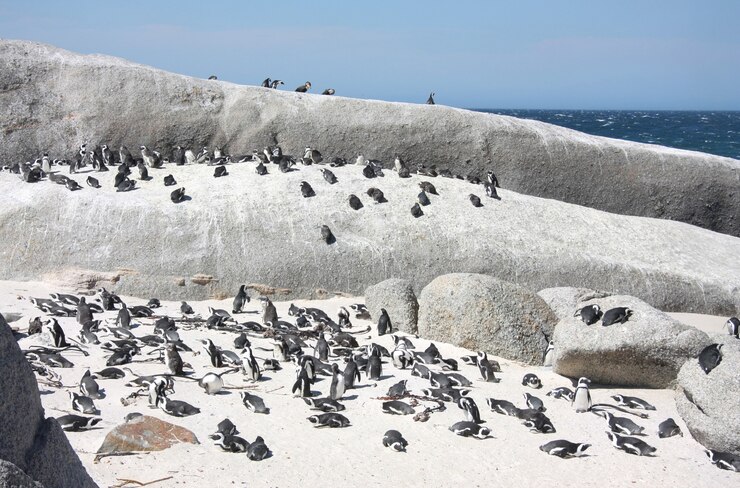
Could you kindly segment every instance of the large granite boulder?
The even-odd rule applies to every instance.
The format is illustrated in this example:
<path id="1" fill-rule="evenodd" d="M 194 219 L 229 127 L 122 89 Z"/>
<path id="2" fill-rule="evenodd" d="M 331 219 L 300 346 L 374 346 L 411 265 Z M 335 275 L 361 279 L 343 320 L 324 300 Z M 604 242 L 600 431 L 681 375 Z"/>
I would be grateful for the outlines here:
<path id="1" fill-rule="evenodd" d="M 576 286 L 636 296 L 662 310 L 733 315 L 740 303 L 740 239 L 672 221 L 621 216 L 551 200 L 500 190 L 501 200 L 488 199 L 480 186 L 449 178 L 433 178 L 437 193 L 421 218 L 414 219 L 409 211 L 419 192 L 418 184 L 429 179 L 415 175 L 405 180 L 388 170 L 385 177 L 367 180 L 356 165 L 332 168 L 339 181 L 329 186 L 316 166 L 298 166 L 298 170 L 283 174 L 272 164 L 267 176 L 257 176 L 254 162 L 228 165 L 229 176 L 213 179 L 213 168 L 202 165 L 151 169 L 152 181 L 137 181 L 137 191 L 117 193 L 112 186 L 113 172 L 96 174 L 104 187 L 96 190 L 85 185 L 86 173 L 72 176 L 85 188 L 74 192 L 47 181 L 29 184 L 6 172 L 0 175 L 0 279 L 38 280 L 47 275 L 82 288 L 102 286 L 122 294 L 174 300 L 232 296 L 241 284 L 288 290 L 285 299 L 323 297 L 337 291 L 361 296 L 367 287 L 393 277 L 404 277 L 419 291 L 438 275 L 457 272 L 486 273 L 535 291 L 554 286 Z M 173 205 L 161 178 L 171 172 L 192 200 Z M 371 185 L 383 190 L 388 203 L 376 204 L 365 194 Z M 331 246 L 321 240 L 321 225 L 328 225 L 337 239 Z M 358 211 L 350 209 L 347 195 L 355 193 L 366 205 Z M 317 196 L 303 199 L 300 191 L 301 180 L 311 184 Z M 471 192 L 483 197 L 484 207 L 474 208 L 467 197 Z"/>
<path id="2" fill-rule="evenodd" d="M 557 322 L 557 317 L 542 299 L 534 293 L 517 285 L 487 275 L 456 273 L 439 276 L 422 290 L 419 300 L 418 333 L 424 339 L 442 341 L 473 350 L 482 350 L 493 355 L 530 364 L 542 364 L 543 356 L 548 344 L 546 337 L 550 337 Z"/>
<path id="3" fill-rule="evenodd" d="M 412 283 L 408 280 L 392 278 L 367 288 L 364 293 L 366 306 L 373 320 L 377 321 L 383 307 L 388 313 L 394 328 L 407 333 L 417 334 L 418 304 Z"/>
<path id="4" fill-rule="evenodd" d="M 730 452 L 740 457 L 740 409 L 738 405 L 740 394 L 740 341 L 728 335 L 712 337 L 711 342 L 722 343 L 722 362 L 707 375 L 701 368 L 697 359 L 692 358 L 683 365 L 678 376 L 678 388 L 676 392 L 676 403 L 677 409 L 693 437 L 705 447 L 717 450 Z"/>
<path id="5" fill-rule="evenodd" d="M 0 317 L 0 393 L 0 458 L 13 464 L 34 480 L 40 482 L 46 488 L 64 488 L 72 486 L 82 488 L 97 486 L 90 477 L 69 443 L 64 433 L 55 419 L 46 419 L 41 405 L 38 387 L 32 370 L 19 348 L 8 325 Z"/>
<path id="6" fill-rule="evenodd" d="M 634 312 L 627 322 L 604 327 L 600 321 L 588 327 L 580 318 L 566 317 L 557 324 L 553 339 L 555 343 L 554 372 L 571 378 L 588 377 L 595 383 L 614 385 L 655 388 L 666 388 L 673 384 L 680 368 L 688 359 L 696 356 L 710 341 L 706 334 L 693 327 L 684 325 L 635 297 L 616 295 L 585 302 L 580 305 L 598 304 L 603 311 L 618 307 L 628 307 Z"/>
<path id="7" fill-rule="evenodd" d="M 98 454 L 106 454 L 120 452 L 158 451 L 166 449 L 178 443 L 184 443 L 199 444 L 198 440 L 194 433 L 183 427 L 149 416 L 143 415 L 134 418 L 126 423 L 117 426 L 109 432 L 98 450 Z"/>
<path id="8" fill-rule="evenodd" d="M 236 155 L 279 143 L 288 154 L 301 155 L 306 144 L 318 149 L 325 155 L 352 158 L 359 152 L 390 165 L 397 153 L 410 162 L 449 168 L 463 175 L 473 173 L 483 177 L 487 169 L 495 170 L 503 186 L 519 192 L 589 206 L 611 212 L 682 221 L 736 236 L 740 235 L 739 161 L 729 158 L 587 135 L 541 122 L 475 112 L 436 105 L 396 103 L 305 94 L 186 77 L 102 55 L 81 55 L 38 43 L 0 40 L 0 104 L 4 111 L 0 126 L 0 161 L 33 160 L 47 150 L 52 157 L 67 157 L 83 142 L 138 148 L 142 143 L 167 153 L 178 144 L 195 148 L 223 146 Z"/>
<path id="9" fill-rule="evenodd" d="M 4 488 L 43 488 L 42 484 L 35 481 L 27 475 L 19 468 L 10 462 L 0 459 L 0 485 Z"/>
<path id="10" fill-rule="evenodd" d="M 581 308 L 580 304 L 592 300 L 606 297 L 611 294 L 607 292 L 591 290 L 583 288 L 567 287 L 555 287 L 541 290 L 537 293 L 551 308 L 561 320 L 569 317 L 573 317 L 575 312 Z"/>

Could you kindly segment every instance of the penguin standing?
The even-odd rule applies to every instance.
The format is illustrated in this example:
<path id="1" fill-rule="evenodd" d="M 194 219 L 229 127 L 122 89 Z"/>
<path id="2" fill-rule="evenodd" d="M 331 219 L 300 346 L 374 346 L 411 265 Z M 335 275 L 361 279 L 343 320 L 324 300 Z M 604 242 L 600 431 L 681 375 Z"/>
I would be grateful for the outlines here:
<path id="1" fill-rule="evenodd" d="M 167 367 L 168 371 L 171 375 L 183 375 L 183 362 L 181 357 L 178 352 L 175 344 L 168 344 L 165 349 L 165 363 Z"/>
<path id="2" fill-rule="evenodd" d="M 434 99 L 435 93 L 433 92 L 431 92 L 426 102 L 426 104 L 431 105 L 435 105 L 435 101 Z"/>
<path id="3" fill-rule="evenodd" d="M 572 404 L 576 412 L 580 413 L 589 411 L 592 405 L 592 402 L 589 389 L 590 380 L 586 377 L 582 377 L 578 380 L 578 384 L 573 396 Z"/>
<path id="4" fill-rule="evenodd" d="M 212 366 L 216 368 L 220 368 L 224 367 L 222 355 L 220 351 L 210 339 L 203 340 L 205 350 L 209 356 Z"/>
<path id="5" fill-rule="evenodd" d="M 477 363 L 479 370 L 480 374 L 484 381 L 498 383 L 499 379 L 495 377 L 494 368 L 490 361 L 488 360 L 487 355 L 484 351 L 478 352 Z"/>
<path id="6" fill-rule="evenodd" d="M 740 338 L 739 333 L 740 335 L 740 319 L 737 317 L 732 317 L 727 320 L 726 325 L 728 334 L 736 338 Z"/>
<path id="7" fill-rule="evenodd" d="M 344 390 L 354 389 L 355 381 L 360 381 L 361 379 L 360 372 L 356 362 L 351 355 L 347 362 L 347 364 L 343 373 L 343 377 L 344 381 L 343 386 Z"/>
<path id="8" fill-rule="evenodd" d="M 366 369 L 368 379 L 376 381 L 380 380 L 382 373 L 382 362 L 380 356 L 379 351 L 377 347 L 373 347 L 370 355 Z"/>
<path id="9" fill-rule="evenodd" d="M 472 398 L 468 397 L 461 397 L 457 403 L 459 408 L 464 409 L 466 421 L 473 422 L 477 424 L 483 423 L 480 416 L 479 410 L 475 402 Z"/>
<path id="10" fill-rule="evenodd" d="M 330 395 L 329 395 L 332 400 L 337 400 L 341 399 L 345 392 L 344 375 L 339 372 L 338 366 L 335 362 L 332 366 L 332 379 L 330 389 Z"/>
<path id="11" fill-rule="evenodd" d="M 543 356 L 543 366 L 547 367 L 551 367 L 553 365 L 554 353 L 554 341 L 549 341 L 547 348 Z"/>
<path id="12" fill-rule="evenodd" d="M 257 361 L 253 354 L 250 346 L 246 346 L 241 353 L 242 357 L 242 373 L 249 379 L 254 382 L 259 380 L 261 377 L 261 370 Z"/>
<path id="13" fill-rule="evenodd" d="M 247 294 L 245 289 L 247 285 L 241 284 L 238 292 L 234 299 L 232 309 L 232 313 L 239 313 L 243 312 L 243 308 L 246 303 L 249 303 L 250 298 Z"/>
<path id="14" fill-rule="evenodd" d="M 329 345 L 322 333 L 317 340 L 316 345 L 314 348 L 314 355 L 320 359 L 318 360 L 324 361 L 328 361 Z"/>
<path id="15" fill-rule="evenodd" d="M 298 394 L 302 397 L 308 397 L 312 396 L 311 389 L 311 381 L 308 373 L 306 367 L 301 367 L 298 373 L 297 379 L 292 388 L 292 393 L 301 392 Z"/>
<path id="16" fill-rule="evenodd" d="M 79 302 L 77 305 L 77 309 L 76 318 L 78 323 L 82 325 L 86 324 L 93 321 L 93 315 L 92 311 L 90 307 L 86 302 L 85 297 L 81 297 Z"/>
<path id="17" fill-rule="evenodd" d="M 381 336 L 387 333 L 393 333 L 392 324 L 390 318 L 385 308 L 381 308 L 381 315 L 379 318 L 377 326 L 378 335 Z"/>

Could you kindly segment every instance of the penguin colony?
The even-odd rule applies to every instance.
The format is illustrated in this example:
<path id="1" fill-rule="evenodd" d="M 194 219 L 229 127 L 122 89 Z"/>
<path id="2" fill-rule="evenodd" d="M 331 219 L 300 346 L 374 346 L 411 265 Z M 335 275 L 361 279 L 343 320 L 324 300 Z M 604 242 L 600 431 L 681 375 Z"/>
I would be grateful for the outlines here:
<path id="1" fill-rule="evenodd" d="M 505 381 L 521 382 L 522 398 L 478 398 L 475 387 L 482 382 L 499 383 L 506 374 L 497 361 L 489 359 L 485 351 L 457 358 L 443 356 L 434 344 L 396 331 L 389 313 L 383 308 L 372 329 L 355 325 L 370 318 L 363 303 L 340 308 L 335 318 L 318 308 L 302 308 L 291 304 L 286 316 L 279 316 L 273 302 L 264 295 L 253 301 L 242 284 L 233 300 L 231 310 L 208 308 L 208 314 L 200 315 L 184 300 L 176 313 L 163 309 L 156 297 L 141 305 L 128 304 L 117 295 L 101 287 L 96 298 L 56 293 L 47 298 L 28 299 L 46 316 L 29 320 L 29 335 L 47 333 L 52 345 L 31 347 L 23 353 L 38 375 L 53 379 L 55 369 L 73 367 L 69 354 L 84 362 L 88 350 L 99 348 L 107 354 L 106 367 L 84 371 L 76 390 L 69 391 L 70 409 L 78 412 L 57 418 L 65 432 L 78 432 L 100 427 L 105 418 L 95 402 L 105 397 L 105 382 L 121 381 L 131 388 L 132 397 L 143 397 L 135 406 L 161 410 L 166 415 L 180 417 L 200 414 L 199 400 L 222 391 L 227 384 L 256 386 L 219 399 L 242 403 L 246 415 L 280 415 L 271 408 L 267 376 L 292 375 L 291 395 L 306 406 L 306 416 L 289 420 L 309 423 L 316 428 L 352 428 L 352 414 L 371 407 L 398 418 L 395 429 L 378 431 L 375 441 L 393 451 L 404 452 L 415 440 L 403 437 L 403 416 L 425 423 L 435 412 L 452 409 L 461 419 L 449 426 L 450 433 L 480 440 L 495 438 L 497 422 L 520 422 L 523 431 L 547 436 L 539 450 L 559 458 L 581 457 L 599 440 L 602 456 L 606 445 L 635 456 L 655 456 L 667 438 L 684 434 L 672 418 L 662 420 L 655 431 L 648 431 L 640 421 L 658 413 L 655 406 L 639 398 L 616 393 L 603 403 L 592 402 L 589 378 L 580 378 L 573 389 L 563 385 L 550 389 L 543 397 L 534 394 L 544 386 L 535 372 Z M 215 426 L 211 438 L 215 450 L 246 455 L 249 460 L 258 461 L 271 457 L 270 432 L 250 432 L 251 443 L 228 417 Z M 547 413 L 551 402 L 570 402 L 572 414 L 591 413 L 603 419 L 603 432 L 594 432 L 592 439 L 556 439 L 557 427 Z M 587 327 L 607 317 L 602 326 L 629 327 L 630 309 L 620 308 L 601 313 L 596 305 L 575 311 Z M 708 376 L 722 361 L 721 345 L 712 344 L 695 359 Z M 740 460 L 729 453 L 706 449 L 708 460 L 719 468 L 740 471 Z M 368 405 L 352 405 L 354 388 L 374 385 L 382 388 Z M 195 382 L 203 389 L 204 398 L 178 398 L 177 389 L 180 382 Z M 141 376 L 135 370 L 140 357 L 156 363 L 161 373 Z M 73 339 L 61 326 L 57 317 L 75 317 L 78 331 Z M 197 371 L 184 360 L 203 353 L 211 366 Z M 413 375 L 428 383 L 427 387 L 410 390 L 406 386 Z M 194 328 L 210 337 L 197 343 L 187 337 Z M 733 334 L 737 318 L 728 319 L 728 333 Z M 134 411 L 126 419 L 142 414 Z M 218 347 L 216 340 L 230 347 Z"/>

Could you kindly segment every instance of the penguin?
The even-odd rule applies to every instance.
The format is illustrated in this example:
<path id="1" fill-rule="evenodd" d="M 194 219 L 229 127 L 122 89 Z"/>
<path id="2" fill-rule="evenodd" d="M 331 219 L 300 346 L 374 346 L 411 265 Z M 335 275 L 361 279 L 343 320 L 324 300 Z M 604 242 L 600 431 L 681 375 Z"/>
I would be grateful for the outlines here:
<path id="1" fill-rule="evenodd" d="M 185 189 L 186 188 L 182 187 L 171 192 L 170 197 L 171 201 L 174 203 L 180 203 L 184 201 L 185 201 L 186 197 L 185 193 Z"/>
<path id="2" fill-rule="evenodd" d="M 195 163 L 198 164 L 202 164 L 208 160 L 210 158 L 208 148 L 207 146 L 203 146 L 196 156 L 195 157 Z"/>
<path id="3" fill-rule="evenodd" d="M 377 331 L 379 336 L 383 336 L 387 333 L 392 333 L 393 331 L 391 320 L 385 308 L 381 308 L 381 314 L 378 320 L 377 327 Z"/>
<path id="4" fill-rule="evenodd" d="M 107 379 L 119 379 L 124 377 L 125 373 L 120 369 L 113 367 L 108 367 L 96 372 L 95 371 L 95 376 Z"/>
<path id="5" fill-rule="evenodd" d="M 366 193 L 371 197 L 376 204 L 385 203 L 388 201 L 385 197 L 383 192 L 377 188 L 371 187 L 372 188 L 368 189 Z"/>
<path id="6" fill-rule="evenodd" d="M 427 206 L 431 204 L 431 203 L 425 191 L 423 189 L 418 195 L 418 203 L 423 206 Z"/>
<path id="7" fill-rule="evenodd" d="M 426 104 L 431 105 L 435 105 L 434 97 L 435 93 L 433 92 L 431 92 L 426 102 Z"/>
<path id="8" fill-rule="evenodd" d="M 368 380 L 372 380 L 377 381 L 381 379 L 382 373 L 382 363 L 378 349 L 375 347 L 373 347 L 366 367 L 366 371 Z"/>
<path id="9" fill-rule="evenodd" d="M 117 350 L 110 356 L 106 362 L 106 366 L 115 366 L 120 365 L 127 364 L 132 362 L 132 357 L 135 352 L 129 349 L 125 349 L 121 350 Z"/>
<path id="10" fill-rule="evenodd" d="M 484 188 L 487 196 L 494 199 L 500 200 L 500 196 L 498 194 L 495 186 L 487 182 L 484 183 Z"/>
<path id="11" fill-rule="evenodd" d="M 98 384 L 95 380 L 95 378 L 88 369 L 83 375 L 80 381 L 79 389 L 82 394 L 93 399 L 99 399 L 104 398 L 104 394 L 102 393 Z"/>
<path id="12" fill-rule="evenodd" d="M 549 391 L 545 396 L 551 396 L 555 399 L 560 399 L 562 398 L 571 401 L 573 400 L 573 395 L 574 395 L 573 391 L 566 387 L 559 387 Z"/>
<path id="13" fill-rule="evenodd" d="M 332 88 L 327 88 L 329 89 L 325 89 L 322 93 L 322 95 L 333 95 L 335 94 L 335 90 Z"/>
<path id="14" fill-rule="evenodd" d="M 397 383 L 391 386 L 387 393 L 387 397 L 398 398 L 405 396 L 408 392 L 407 387 L 406 389 L 407 380 L 402 380 Z"/>
<path id="15" fill-rule="evenodd" d="M 358 210 L 362 208 L 363 208 L 363 204 L 357 196 L 353 194 L 352 193 L 349 197 L 349 206 L 354 210 Z"/>
<path id="16" fill-rule="evenodd" d="M 212 175 L 216 178 L 228 175 L 228 174 L 227 170 L 225 166 L 217 166 L 214 171 L 214 175 Z"/>
<path id="17" fill-rule="evenodd" d="M 211 372 L 210 372 L 205 375 L 198 381 L 198 385 L 205 390 L 206 395 L 214 395 L 218 393 L 223 389 L 224 383 L 221 375 Z"/>
<path id="18" fill-rule="evenodd" d="M 480 426 L 474 422 L 468 421 L 463 421 L 453 424 L 449 429 L 449 430 L 460 436 L 467 437 L 471 436 L 480 439 L 486 439 L 491 435 L 491 431 L 489 428 Z"/>
<path id="19" fill-rule="evenodd" d="M 309 183 L 305 181 L 302 181 L 300 185 L 300 189 L 302 194 L 304 198 L 307 198 L 312 197 L 316 195 L 313 189 Z"/>
<path id="20" fill-rule="evenodd" d="M 517 417 L 524 419 L 523 425 L 533 432 L 547 434 L 556 432 L 556 431 L 551 421 L 547 416 L 540 412 L 529 413 L 529 410 L 519 410 Z"/>
<path id="21" fill-rule="evenodd" d="M 275 89 L 277 89 L 280 85 L 284 85 L 284 82 L 281 80 L 273 80 L 270 84 L 270 88 Z"/>
<path id="22" fill-rule="evenodd" d="M 409 443 L 405 440 L 400 432 L 396 430 L 387 430 L 384 435 L 382 442 L 384 447 L 388 447 L 397 452 L 404 452 Z"/>
<path id="23" fill-rule="evenodd" d="M 270 414 L 270 409 L 265 406 L 263 399 L 255 395 L 251 394 L 247 392 L 241 392 L 240 394 L 243 403 L 246 408 L 256 413 L 266 414 Z"/>
<path id="24" fill-rule="evenodd" d="M 383 402 L 382 406 L 382 410 L 384 413 L 396 415 L 411 415 L 416 413 L 413 407 L 406 403 L 401 401 L 395 400 Z"/>
<path id="25" fill-rule="evenodd" d="M 297 379 L 292 388 L 292 393 L 296 394 L 296 391 L 299 391 L 299 396 L 304 397 L 308 397 L 312 396 L 311 389 L 311 380 L 305 367 L 302 367 L 298 373 Z"/>
<path id="26" fill-rule="evenodd" d="M 602 320 L 602 326 L 609 326 L 618 323 L 624 324 L 630 317 L 634 313 L 631 309 L 624 307 L 617 307 L 606 311 L 603 315 Z"/>
<path id="27" fill-rule="evenodd" d="M 308 398 L 304 397 L 303 399 L 306 404 L 310 406 L 314 410 L 320 410 L 326 412 L 336 412 L 345 410 L 346 407 L 342 404 L 336 401 L 329 398 Z"/>
<path id="28" fill-rule="evenodd" d="M 91 414 L 95 415 L 99 414 L 99 410 L 95 406 L 92 398 L 72 392 L 69 392 L 70 399 L 72 400 L 72 406 L 73 410 L 78 411 L 85 414 Z"/>
<path id="29" fill-rule="evenodd" d="M 414 355 L 409 351 L 405 347 L 398 347 L 392 352 L 391 357 L 393 363 L 395 367 L 401 369 L 405 369 L 412 365 L 414 361 Z"/>
<path id="30" fill-rule="evenodd" d="M 352 356 L 350 356 L 347 362 L 347 364 L 343 373 L 344 385 L 344 390 L 354 389 L 355 385 L 355 381 L 360 381 L 361 379 L 360 372 L 356 362 Z"/>
<path id="31" fill-rule="evenodd" d="M 235 435 L 239 433 L 236 427 L 230 419 L 226 418 L 220 422 L 217 426 L 217 433 L 221 433 L 225 435 Z"/>
<path id="32" fill-rule="evenodd" d="M 86 184 L 91 187 L 94 188 L 101 188 L 101 186 L 98 180 L 92 176 L 88 176 L 86 180 Z"/>
<path id="33" fill-rule="evenodd" d="M 66 340 L 65 334 L 63 330 L 56 319 L 52 318 L 50 321 L 51 325 L 47 325 L 46 327 L 52 337 L 52 342 L 54 347 L 59 348 L 65 348 L 71 346 Z"/>
<path id="34" fill-rule="evenodd" d="M 624 435 L 639 435 L 643 433 L 644 427 L 640 426 L 626 417 L 617 417 L 606 411 L 601 410 L 593 412 L 596 414 L 603 417 L 606 421 L 609 428 L 612 432 Z"/>
<path id="35" fill-rule="evenodd" d="M 652 405 L 646 401 L 636 397 L 627 396 L 618 394 L 610 397 L 614 400 L 617 401 L 619 406 L 623 406 L 634 409 L 653 410 L 657 409 Z"/>
<path id="36" fill-rule="evenodd" d="M 322 225 L 321 228 L 321 239 L 327 244 L 332 244 L 336 242 L 336 239 L 331 230 L 327 225 Z"/>
<path id="37" fill-rule="evenodd" d="M 421 209 L 419 205 L 419 203 L 415 203 L 411 208 L 411 214 L 414 218 L 418 218 L 424 215 L 424 213 Z"/>
<path id="38" fill-rule="evenodd" d="M 333 400 L 340 400 L 345 392 L 345 376 L 339 372 L 338 364 L 334 363 L 332 365 L 332 378 L 329 397 Z"/>
<path id="39" fill-rule="evenodd" d="M 307 81 L 306 83 L 296 88 L 295 91 L 301 93 L 306 93 L 311 87 L 311 83 Z"/>
<path id="40" fill-rule="evenodd" d="M 677 435 L 683 437 L 683 434 L 680 428 L 675 422 L 673 418 L 669 418 L 659 424 L 658 429 L 658 434 L 659 438 L 666 438 L 671 437 Z"/>
<path id="41" fill-rule="evenodd" d="M 269 78 L 267 78 L 262 82 L 261 87 L 270 88 L 272 79 Z"/>
<path id="42" fill-rule="evenodd" d="M 588 385 L 592 382 L 588 378 L 582 377 L 578 379 L 578 384 L 574 393 L 572 402 L 571 402 L 577 413 L 587 412 L 591 409 L 592 402 Z"/>
<path id="43" fill-rule="evenodd" d="M 483 422 L 480 417 L 479 410 L 475 402 L 472 398 L 466 397 L 461 397 L 457 402 L 458 407 L 465 411 L 465 417 L 466 421 L 472 422 L 476 424 L 479 424 Z"/>
<path id="44" fill-rule="evenodd" d="M 233 301 L 232 308 L 232 313 L 236 314 L 243 312 L 243 308 L 245 304 L 250 302 L 250 298 L 246 292 L 246 285 L 242 284 L 239 288 L 238 292 L 235 297 Z"/>
<path id="45" fill-rule="evenodd" d="M 250 443 L 247 452 L 247 456 L 249 460 L 256 461 L 260 461 L 265 459 L 271 456 L 271 452 L 265 443 L 263 438 L 261 436 L 257 436 L 254 442 Z"/>
<path id="46" fill-rule="evenodd" d="M 591 325 L 597 322 L 601 319 L 603 314 L 599 306 L 595 304 L 586 306 L 580 309 L 575 312 L 574 317 L 580 317 L 583 322 L 587 325 Z"/>
<path id="47" fill-rule="evenodd" d="M 165 395 L 159 395 L 156 399 L 155 405 L 169 415 L 177 417 L 184 417 L 194 415 L 200 413 L 200 409 L 186 402 L 177 400 L 169 400 Z"/>
<path id="48" fill-rule="evenodd" d="M 607 431 L 606 433 L 615 448 L 622 450 L 630 454 L 641 456 L 648 456 L 653 454 L 657 449 L 651 446 L 638 438 L 622 436 L 613 432 Z"/>
<path id="49" fill-rule="evenodd" d="M 425 181 L 419 183 L 419 187 L 421 188 L 423 193 L 428 193 L 434 195 L 438 195 L 437 191 L 433 184 L 429 182 Z M 421 194 L 420 196 L 420 201 L 421 199 Z"/>
<path id="50" fill-rule="evenodd" d="M 584 453 L 591 445 L 586 443 L 575 443 L 565 440 L 555 440 L 539 446 L 539 449 L 547 454 L 563 458 L 576 457 L 581 457 Z"/>
<path id="51" fill-rule="evenodd" d="M 149 180 L 148 170 L 145 164 L 141 161 L 137 162 L 137 166 L 139 173 L 139 179 L 143 181 Z"/>
<path id="52" fill-rule="evenodd" d="M 176 375 L 183 375 L 183 362 L 181 357 L 177 349 L 176 345 L 171 343 L 165 347 L 165 364 L 167 367 L 169 374 Z"/>
<path id="53" fill-rule="evenodd" d="M 429 379 L 431 375 L 430 371 L 427 367 L 420 363 L 416 362 L 413 366 L 411 373 L 412 376 L 417 376 L 425 379 Z"/>
<path id="54" fill-rule="evenodd" d="M 547 367 L 551 367 L 553 365 L 554 355 L 554 341 L 549 341 L 546 350 L 543 355 L 543 366 Z"/>
<path id="55" fill-rule="evenodd" d="M 729 335 L 733 336 L 736 338 L 740 338 L 739 334 L 740 332 L 740 319 L 737 317 L 732 317 L 727 320 L 726 324 L 727 330 Z"/>
<path id="56" fill-rule="evenodd" d="M 474 194 L 469 194 L 469 199 L 473 206 L 477 208 L 484 206 L 481 202 L 481 200 L 478 196 Z"/>
<path id="57" fill-rule="evenodd" d="M 232 434 L 228 434 L 219 431 L 209 436 L 219 448 L 227 452 L 239 453 L 246 452 L 250 444 L 244 439 Z"/>
<path id="58" fill-rule="evenodd" d="M 482 378 L 485 382 L 489 382 L 498 383 L 500 380 L 494 375 L 493 367 L 489 361 L 486 352 L 480 351 L 477 357 L 477 365 Z"/>
<path id="59" fill-rule="evenodd" d="M 737 472 L 740 472 L 740 458 L 731 453 L 710 449 L 706 449 L 705 451 L 711 463 L 721 469 Z"/>
<path id="60" fill-rule="evenodd" d="M 182 314 L 186 315 L 190 315 L 194 314 L 194 310 L 192 308 L 187 302 L 183 301 L 181 303 L 180 310 Z"/>
<path id="61" fill-rule="evenodd" d="M 538 389 L 542 387 L 541 380 L 534 373 L 528 373 L 523 376 L 522 382 L 522 386 L 528 386 L 534 389 Z"/>
<path id="62" fill-rule="evenodd" d="M 65 183 L 66 188 L 71 191 L 75 191 L 78 190 L 83 188 L 76 182 L 77 181 L 71 179 L 67 179 Z"/>
<path id="63" fill-rule="evenodd" d="M 525 403 L 529 409 L 535 410 L 540 412 L 544 412 L 547 410 L 543 403 L 541 399 L 529 393 L 523 393 Z"/>
<path id="64" fill-rule="evenodd" d="M 430 370 L 430 376 L 429 378 L 431 386 L 435 388 L 452 388 L 453 384 L 449 377 L 443 373 L 437 373 Z"/>
<path id="65" fill-rule="evenodd" d="M 314 348 L 314 355 L 320 359 L 318 360 L 324 361 L 328 361 L 329 347 L 328 343 L 325 338 L 323 334 L 318 337 L 316 344 Z"/>
<path id="66" fill-rule="evenodd" d="M 177 184 L 175 179 L 173 175 L 172 174 L 168 174 L 170 175 L 165 176 L 163 180 L 164 182 L 164 186 L 173 186 Z"/>
<path id="67" fill-rule="evenodd" d="M 102 420 L 100 417 L 88 417 L 71 414 L 69 414 L 57 418 L 57 420 L 64 431 L 71 432 L 76 432 L 91 429 Z"/>
<path id="68" fill-rule="evenodd" d="M 457 373 L 448 373 L 447 376 L 450 380 L 453 386 L 457 386 L 464 387 L 472 386 L 472 382 L 468 379 L 462 375 Z"/>
<path id="69" fill-rule="evenodd" d="M 343 428 L 350 425 L 350 420 L 343 415 L 338 413 L 323 413 L 325 414 L 314 415 L 307 418 L 315 427 Z"/>
<path id="70" fill-rule="evenodd" d="M 700 353 L 698 357 L 699 364 L 702 369 L 707 375 L 722 362 L 722 355 L 721 350 L 722 344 L 718 344 L 714 343 L 704 348 Z"/>
<path id="71" fill-rule="evenodd" d="M 319 168 L 322 173 L 323 178 L 330 184 L 334 184 L 338 181 L 334 173 L 328 169 L 324 168 Z"/>

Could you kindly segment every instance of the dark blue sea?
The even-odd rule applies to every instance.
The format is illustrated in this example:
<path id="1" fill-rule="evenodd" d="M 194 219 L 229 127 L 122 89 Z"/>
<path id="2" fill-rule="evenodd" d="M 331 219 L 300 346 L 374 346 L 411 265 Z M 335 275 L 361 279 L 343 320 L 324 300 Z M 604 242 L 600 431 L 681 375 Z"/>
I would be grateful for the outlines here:
<path id="1" fill-rule="evenodd" d="M 473 109 L 477 111 L 531 119 L 565 127 L 594 135 L 645 143 L 657 144 L 682 149 L 699 151 L 732 158 L 740 159 L 740 112 L 736 111 L 612 111 L 590 110 L 549 110 Z"/>

